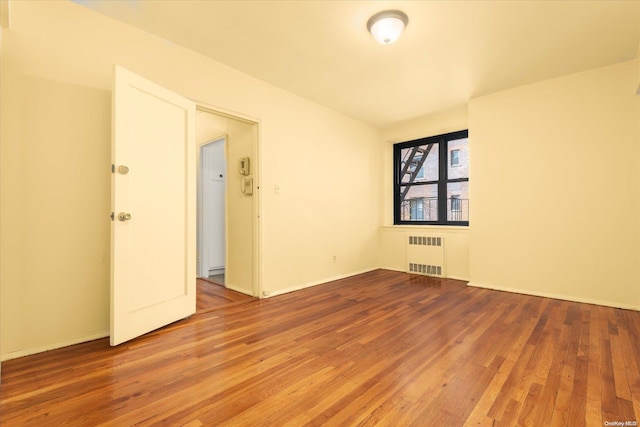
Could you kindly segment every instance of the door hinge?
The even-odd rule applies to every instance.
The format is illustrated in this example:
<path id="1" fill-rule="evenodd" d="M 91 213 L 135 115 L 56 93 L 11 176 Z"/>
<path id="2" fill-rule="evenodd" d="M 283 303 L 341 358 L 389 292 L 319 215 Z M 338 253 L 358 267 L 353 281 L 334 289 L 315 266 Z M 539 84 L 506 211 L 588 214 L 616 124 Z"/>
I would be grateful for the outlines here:
<path id="1" fill-rule="evenodd" d="M 111 173 L 115 173 L 115 164 L 112 164 L 111 167 Z"/>
<path id="2" fill-rule="evenodd" d="M 110 217 L 113 222 L 115 218 L 115 216 L 114 211 L 113 213 L 112 211 Z"/>

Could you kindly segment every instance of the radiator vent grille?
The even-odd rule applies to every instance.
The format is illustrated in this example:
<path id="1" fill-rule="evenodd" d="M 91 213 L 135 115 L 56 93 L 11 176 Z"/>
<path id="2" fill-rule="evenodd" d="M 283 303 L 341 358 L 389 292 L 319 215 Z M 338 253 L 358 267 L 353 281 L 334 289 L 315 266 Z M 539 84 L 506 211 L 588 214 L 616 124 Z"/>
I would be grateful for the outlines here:
<path id="1" fill-rule="evenodd" d="M 406 250 L 407 248 L 406 270 L 408 273 L 440 277 L 446 277 L 445 254 L 445 241 L 444 237 L 423 235 L 408 235 L 407 243 Z"/>
<path id="2" fill-rule="evenodd" d="M 429 275 L 433 275 L 442 276 L 442 267 L 438 266 L 423 264 L 409 263 L 409 272 Z"/>
<path id="3" fill-rule="evenodd" d="M 416 236 L 409 236 L 409 245 L 433 246 L 442 246 L 442 237 Z"/>

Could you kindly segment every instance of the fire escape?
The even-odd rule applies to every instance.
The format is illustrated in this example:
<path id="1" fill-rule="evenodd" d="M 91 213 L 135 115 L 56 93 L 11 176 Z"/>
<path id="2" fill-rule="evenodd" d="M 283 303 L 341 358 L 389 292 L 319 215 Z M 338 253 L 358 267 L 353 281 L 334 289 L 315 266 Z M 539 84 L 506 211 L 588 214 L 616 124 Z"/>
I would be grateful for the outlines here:
<path id="1" fill-rule="evenodd" d="M 400 174 L 400 179 L 401 185 L 403 185 L 400 196 L 400 205 L 402 206 L 411 187 L 406 184 L 413 184 L 423 166 L 434 144 L 428 144 L 425 146 L 416 146 L 411 148 L 405 155 L 401 163 L 403 165 Z M 405 176 L 408 176 L 408 180 L 405 181 Z"/>

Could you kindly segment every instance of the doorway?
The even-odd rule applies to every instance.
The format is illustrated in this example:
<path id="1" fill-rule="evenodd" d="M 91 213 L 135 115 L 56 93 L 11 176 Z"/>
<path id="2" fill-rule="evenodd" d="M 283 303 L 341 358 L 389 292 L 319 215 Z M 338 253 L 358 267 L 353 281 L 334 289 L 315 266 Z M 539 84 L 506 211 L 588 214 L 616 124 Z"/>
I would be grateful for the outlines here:
<path id="1" fill-rule="evenodd" d="M 257 242 L 259 198 L 257 189 L 258 175 L 258 123 L 203 107 L 198 105 L 196 113 L 197 175 L 197 276 L 198 310 L 207 308 L 199 302 L 206 293 L 235 292 L 254 297 L 260 296 L 260 286 L 258 282 L 258 246 Z M 206 288 L 217 285 L 218 289 Z"/>
<path id="2" fill-rule="evenodd" d="M 200 146 L 200 167 L 199 196 L 201 200 L 201 222 L 199 230 L 200 244 L 198 260 L 198 277 L 207 278 L 224 286 L 226 249 L 226 180 L 227 170 L 225 154 L 226 136 L 215 140 Z"/>

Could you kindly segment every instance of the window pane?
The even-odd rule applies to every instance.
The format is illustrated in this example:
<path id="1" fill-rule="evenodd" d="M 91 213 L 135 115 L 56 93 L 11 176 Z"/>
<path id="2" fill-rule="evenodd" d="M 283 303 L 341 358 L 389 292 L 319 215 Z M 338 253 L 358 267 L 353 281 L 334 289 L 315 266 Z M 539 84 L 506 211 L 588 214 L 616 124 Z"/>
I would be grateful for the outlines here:
<path id="1" fill-rule="evenodd" d="M 448 179 L 468 178 L 468 138 L 461 139 L 448 141 L 449 168 L 448 166 Z"/>
<path id="2" fill-rule="evenodd" d="M 401 183 L 406 183 L 432 181 L 437 181 L 439 178 L 439 152 L 437 143 L 433 143 L 402 149 L 400 152 L 400 175 Z"/>
<path id="3" fill-rule="evenodd" d="M 468 189 L 469 183 L 466 182 L 447 183 L 447 217 L 448 221 L 469 221 L 469 198 Z"/>
<path id="4" fill-rule="evenodd" d="M 460 161 L 460 155 L 459 157 L 460 151 L 459 149 L 455 149 L 450 151 L 450 165 L 453 166 L 458 166 Z"/>
<path id="5" fill-rule="evenodd" d="M 404 186 L 400 187 L 401 194 L 400 215 L 402 221 L 438 221 L 438 191 L 436 183 L 426 185 Z M 402 193 L 406 191 L 406 195 L 402 199 Z"/>

